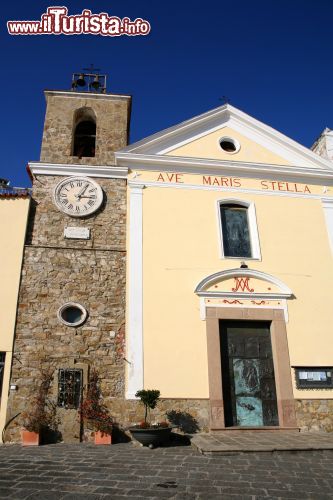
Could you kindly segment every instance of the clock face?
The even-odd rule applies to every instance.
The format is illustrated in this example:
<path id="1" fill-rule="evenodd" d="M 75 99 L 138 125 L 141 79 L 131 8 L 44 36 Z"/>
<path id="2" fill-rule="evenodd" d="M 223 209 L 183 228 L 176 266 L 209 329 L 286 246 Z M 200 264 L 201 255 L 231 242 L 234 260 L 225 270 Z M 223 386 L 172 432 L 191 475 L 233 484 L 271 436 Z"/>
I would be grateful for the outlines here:
<path id="1" fill-rule="evenodd" d="M 94 181 L 85 177 L 70 177 L 57 184 L 54 191 L 54 202 L 59 209 L 65 213 L 73 217 L 83 217 L 92 214 L 101 206 L 103 199 L 103 192 L 100 186 Z"/>

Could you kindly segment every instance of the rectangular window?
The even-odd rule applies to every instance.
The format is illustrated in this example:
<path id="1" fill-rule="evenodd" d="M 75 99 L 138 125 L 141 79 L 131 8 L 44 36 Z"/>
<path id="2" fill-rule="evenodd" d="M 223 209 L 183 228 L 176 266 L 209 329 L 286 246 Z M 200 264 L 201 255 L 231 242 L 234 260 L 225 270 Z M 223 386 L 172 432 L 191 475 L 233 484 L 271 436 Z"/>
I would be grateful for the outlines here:
<path id="1" fill-rule="evenodd" d="M 82 369 L 60 369 L 58 376 L 58 406 L 65 408 L 73 408 L 77 409 L 79 406 L 81 401 L 82 387 Z"/>
<path id="2" fill-rule="evenodd" d="M 220 204 L 221 216 L 222 232 L 224 255 L 226 257 L 252 257 L 250 237 L 248 218 L 248 208 L 243 206 L 232 204 Z"/>
<path id="3" fill-rule="evenodd" d="M 5 364 L 5 359 L 6 353 L 4 352 L 0 352 L 0 403 L 1 405 L 2 388 L 3 384 L 3 380 Z"/>
<path id="4" fill-rule="evenodd" d="M 333 389 L 333 382 L 332 377 L 333 371 L 333 367 L 299 367 L 295 368 L 296 378 L 296 387 L 299 389 Z"/>

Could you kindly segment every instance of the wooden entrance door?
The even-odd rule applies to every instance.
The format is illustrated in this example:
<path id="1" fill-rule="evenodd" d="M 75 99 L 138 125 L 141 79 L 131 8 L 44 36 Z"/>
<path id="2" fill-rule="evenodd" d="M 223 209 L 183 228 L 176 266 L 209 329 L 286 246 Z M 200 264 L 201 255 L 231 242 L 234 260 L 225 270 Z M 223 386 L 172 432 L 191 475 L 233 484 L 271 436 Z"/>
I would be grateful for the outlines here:
<path id="1" fill-rule="evenodd" d="M 270 323 L 262 321 L 220 321 L 220 336 L 223 394 L 225 421 L 226 426 L 252 427 L 269 426 L 279 426 L 278 417 L 274 371 L 270 330 Z"/>

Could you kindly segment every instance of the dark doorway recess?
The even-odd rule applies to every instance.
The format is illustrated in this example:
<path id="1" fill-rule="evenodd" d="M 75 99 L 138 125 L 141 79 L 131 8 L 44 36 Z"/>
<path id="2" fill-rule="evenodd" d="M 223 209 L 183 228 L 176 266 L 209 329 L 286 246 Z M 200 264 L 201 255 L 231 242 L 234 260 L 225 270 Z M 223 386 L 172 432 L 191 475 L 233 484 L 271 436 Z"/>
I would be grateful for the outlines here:
<path id="1" fill-rule="evenodd" d="M 223 395 L 225 422 L 226 427 L 236 426 L 241 427 L 252 427 L 275 426 L 279 425 L 273 360 L 270 327 L 270 322 L 264 321 L 228 321 L 220 320 L 220 337 Z"/>

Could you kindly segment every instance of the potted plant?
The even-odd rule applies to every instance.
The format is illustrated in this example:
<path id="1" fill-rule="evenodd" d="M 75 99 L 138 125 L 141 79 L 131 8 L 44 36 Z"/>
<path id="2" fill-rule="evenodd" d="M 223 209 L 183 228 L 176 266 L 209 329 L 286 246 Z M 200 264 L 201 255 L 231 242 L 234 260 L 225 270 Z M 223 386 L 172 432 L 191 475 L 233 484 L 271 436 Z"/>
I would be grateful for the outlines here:
<path id="1" fill-rule="evenodd" d="M 86 397 L 83 401 L 80 408 L 80 416 L 83 422 L 86 422 L 94 431 L 94 441 L 96 445 L 105 444 L 112 444 L 112 438 L 113 420 L 109 413 L 109 411 L 103 403 L 100 388 L 100 381 L 98 372 L 92 369 L 89 380 Z"/>
<path id="2" fill-rule="evenodd" d="M 26 410 L 21 414 L 23 426 L 21 430 L 22 446 L 40 445 L 42 434 L 49 430 L 57 431 L 58 422 L 56 414 L 56 407 L 48 398 L 49 391 L 53 378 L 53 373 L 47 370 L 42 373 L 41 381 L 36 396 L 32 398 Z"/>
<path id="3" fill-rule="evenodd" d="M 172 428 L 167 422 L 163 422 L 152 424 L 150 418 L 150 410 L 156 408 L 160 394 L 160 390 L 140 390 L 136 392 L 135 396 L 140 399 L 145 409 L 144 421 L 137 425 L 132 427 L 129 429 L 133 437 L 143 445 L 152 448 L 156 446 L 165 444 L 169 441 Z"/>

